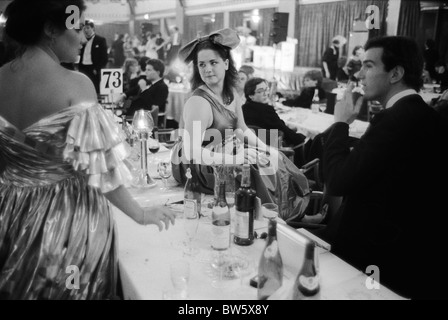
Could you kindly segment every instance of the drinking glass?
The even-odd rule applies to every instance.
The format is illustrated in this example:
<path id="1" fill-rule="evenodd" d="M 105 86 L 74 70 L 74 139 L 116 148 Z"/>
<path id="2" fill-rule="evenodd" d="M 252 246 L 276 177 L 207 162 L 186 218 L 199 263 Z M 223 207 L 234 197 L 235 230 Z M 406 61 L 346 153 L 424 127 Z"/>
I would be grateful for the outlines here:
<path id="1" fill-rule="evenodd" d="M 231 261 L 231 269 L 233 273 L 234 278 L 239 279 L 239 285 L 242 286 L 243 284 L 243 278 L 246 276 L 250 275 L 253 270 L 251 267 L 251 263 L 250 262 L 247 258 L 237 254 L 234 254 Z"/>
<path id="2" fill-rule="evenodd" d="M 163 160 L 159 162 L 157 168 L 158 173 L 162 179 L 164 185 L 165 186 L 160 189 L 166 191 L 170 190 L 170 189 L 167 184 L 167 180 L 170 176 L 171 177 L 172 172 L 171 169 L 171 162 L 169 161 Z"/>
<path id="3" fill-rule="evenodd" d="M 186 299 L 188 296 L 188 286 L 190 275 L 190 263 L 186 260 L 178 260 L 170 263 L 170 275 L 171 279 L 174 289 L 178 296 L 182 299 Z"/>
<path id="4" fill-rule="evenodd" d="M 148 148 L 151 153 L 152 155 L 153 153 L 154 159 L 152 156 L 150 160 L 153 163 L 157 163 L 159 159 L 156 157 L 156 153 L 158 152 L 160 148 L 160 144 L 157 138 L 150 138 L 148 141 Z"/>
<path id="5" fill-rule="evenodd" d="M 265 203 L 263 204 L 262 205 L 262 213 L 263 217 L 270 220 L 271 219 L 276 219 L 278 216 L 279 212 L 278 205 L 274 203 Z"/>
<path id="6" fill-rule="evenodd" d="M 200 219 L 198 212 L 194 210 L 184 210 L 183 212 L 184 228 L 187 238 L 187 244 L 184 250 L 184 254 L 190 256 L 194 256 L 198 254 L 199 250 L 196 248 L 192 246 L 192 241 L 196 235 L 199 223 L 199 217 Z"/>
<path id="7" fill-rule="evenodd" d="M 319 103 L 319 109 L 322 111 L 320 112 L 325 112 L 326 108 L 326 104 L 325 103 L 321 103 L 320 105 Z"/>
<path id="8" fill-rule="evenodd" d="M 211 284 L 214 288 L 223 288 L 227 287 L 227 283 L 224 280 L 228 271 L 229 271 L 229 266 L 231 262 L 230 258 L 229 258 L 228 254 L 222 251 L 216 251 L 218 252 L 213 252 L 212 260 L 211 262 L 211 266 L 214 272 L 215 272 L 214 277 Z"/>

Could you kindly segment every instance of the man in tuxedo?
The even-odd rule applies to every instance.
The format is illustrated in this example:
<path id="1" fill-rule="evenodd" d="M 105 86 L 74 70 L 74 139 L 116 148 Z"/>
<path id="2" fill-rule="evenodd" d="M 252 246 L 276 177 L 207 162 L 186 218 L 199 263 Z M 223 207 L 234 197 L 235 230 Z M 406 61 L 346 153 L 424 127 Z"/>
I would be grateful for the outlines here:
<path id="1" fill-rule="evenodd" d="M 83 30 L 85 36 L 87 40 L 82 47 L 80 55 L 80 59 L 78 67 L 79 71 L 87 75 L 92 81 L 95 87 L 97 93 L 98 95 L 100 91 L 99 87 L 101 78 L 101 69 L 105 68 L 108 62 L 107 43 L 105 38 L 100 36 L 95 33 L 95 27 L 93 21 L 86 20 Z"/>
<path id="2" fill-rule="evenodd" d="M 395 36 L 370 39 L 365 46 L 366 53 L 359 76 L 365 94 L 354 103 L 352 93 L 353 85 L 349 85 L 343 99 L 335 105 L 335 121 L 325 142 L 323 154 L 323 172 L 329 194 L 344 197 L 341 209 L 328 226 L 325 234 L 321 235 L 332 243 L 332 252 L 359 269 L 371 274 L 368 267 L 372 265 L 375 272 L 374 279 L 399 294 L 407 298 L 448 298 L 448 279 L 443 276 L 446 267 L 437 261 L 441 252 L 445 252 L 448 241 L 446 230 L 448 219 L 446 202 L 448 174 L 446 144 L 448 137 L 448 121 L 426 104 L 417 93 L 422 85 L 423 57 L 416 42 L 410 38 Z M 366 132 L 351 150 L 349 142 L 349 126 L 357 116 L 363 99 L 379 101 L 386 108 L 374 116 Z"/>
<path id="3" fill-rule="evenodd" d="M 291 145 L 297 145 L 305 141 L 305 136 L 299 133 L 296 133 L 296 128 L 291 129 L 286 125 L 284 121 L 280 119 L 278 115 L 272 106 L 268 104 L 269 100 L 269 88 L 266 80 L 255 77 L 247 81 L 244 88 L 245 98 L 246 96 L 246 102 L 242 107 L 245 123 L 249 126 L 256 126 L 267 130 L 276 129 L 282 132 L 285 142 Z"/>
<path id="4" fill-rule="evenodd" d="M 278 115 L 272 106 L 268 104 L 269 100 L 269 88 L 266 80 L 264 79 L 255 77 L 248 80 L 245 85 L 244 90 L 246 101 L 242 108 L 244 118 L 245 122 L 249 127 L 254 126 L 267 130 L 266 135 L 266 143 L 271 145 L 275 142 L 270 140 L 270 130 L 278 130 L 278 135 L 282 136 L 287 145 L 294 147 L 304 142 L 306 138 L 304 135 L 296 132 L 297 128 L 294 126 L 291 128 L 286 125 L 284 121 L 280 119 Z M 302 160 L 299 153 L 294 153 L 294 164 L 299 167 L 303 165 Z M 259 134 L 261 132 L 255 132 Z"/>
<path id="5" fill-rule="evenodd" d="M 182 43 L 182 35 L 179 31 L 179 29 L 177 26 L 173 26 L 172 33 L 170 37 L 168 45 L 169 47 L 167 54 L 167 65 L 171 65 L 177 57 L 177 55 Z"/>
<path id="6" fill-rule="evenodd" d="M 159 113 L 165 112 L 165 108 L 168 96 L 168 87 L 163 80 L 164 70 L 165 72 L 165 67 L 162 61 L 157 59 L 149 59 L 146 63 L 146 79 L 150 83 L 149 87 L 141 92 L 133 101 L 131 105 L 127 111 L 127 115 L 133 115 L 136 110 L 140 109 L 151 110 L 153 105 L 159 106 Z"/>

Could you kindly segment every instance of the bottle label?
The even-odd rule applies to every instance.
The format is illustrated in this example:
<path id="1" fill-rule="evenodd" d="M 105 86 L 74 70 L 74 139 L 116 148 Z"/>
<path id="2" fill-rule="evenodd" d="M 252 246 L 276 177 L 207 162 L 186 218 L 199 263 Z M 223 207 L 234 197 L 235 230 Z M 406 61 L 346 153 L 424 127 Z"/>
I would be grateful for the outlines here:
<path id="1" fill-rule="evenodd" d="M 311 291 L 318 289 L 319 284 L 319 280 L 318 276 L 309 277 L 303 276 L 305 275 L 300 275 L 299 277 L 299 281 L 300 285 L 304 287 L 306 290 Z"/>
<path id="2" fill-rule="evenodd" d="M 249 212 L 243 212 L 236 210 L 235 211 L 235 215 L 236 213 L 235 220 L 235 234 L 237 237 L 246 239 L 249 238 Z"/>
<path id="3" fill-rule="evenodd" d="M 222 226 L 212 225 L 212 231 L 213 235 L 212 240 L 212 248 L 216 250 L 224 250 L 229 248 L 230 242 L 230 224 Z"/>
<path id="4" fill-rule="evenodd" d="M 264 256 L 267 260 L 268 259 L 272 258 L 276 256 L 278 252 L 278 245 L 277 241 L 273 241 L 265 250 L 264 252 Z"/>
<path id="5" fill-rule="evenodd" d="M 197 211 L 197 200 L 193 199 L 188 199 L 184 198 L 184 215 L 187 217 L 193 217 L 196 215 Z"/>

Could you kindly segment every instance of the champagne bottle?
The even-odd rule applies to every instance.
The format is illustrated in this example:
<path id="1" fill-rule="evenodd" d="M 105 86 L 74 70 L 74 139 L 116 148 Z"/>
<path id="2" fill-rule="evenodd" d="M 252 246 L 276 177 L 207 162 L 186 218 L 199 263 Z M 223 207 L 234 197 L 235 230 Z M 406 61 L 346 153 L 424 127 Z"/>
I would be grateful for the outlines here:
<path id="1" fill-rule="evenodd" d="M 297 276 L 295 281 L 293 295 L 293 299 L 296 300 L 308 299 L 318 294 L 320 289 L 319 276 L 316 268 L 315 259 L 315 251 L 314 253 L 315 246 L 314 242 L 308 241 L 305 247 L 305 258 L 302 266 Z"/>
<path id="2" fill-rule="evenodd" d="M 271 218 L 268 225 L 268 236 L 265 248 L 262 253 L 259 264 L 258 273 L 258 300 L 265 300 L 282 286 L 283 276 L 283 264 L 278 245 L 276 228 L 277 226 L 277 221 Z"/>
<path id="3" fill-rule="evenodd" d="M 185 185 L 184 192 L 184 208 L 185 216 L 195 216 L 196 212 L 201 217 L 201 193 L 199 188 L 199 184 L 195 166 L 192 162 L 187 168 L 186 177 L 187 177 L 187 181 Z M 185 212 L 189 210 L 191 212 Z"/>
<path id="4" fill-rule="evenodd" d="M 219 189 L 218 196 L 215 201 L 212 212 L 212 249 L 219 251 L 223 251 L 228 249 L 230 245 L 230 213 L 229 208 L 226 201 L 225 193 L 225 189 L 226 185 L 224 180 L 219 180 Z"/>
<path id="5" fill-rule="evenodd" d="M 236 203 L 235 212 L 235 226 L 234 243 L 238 245 L 243 245 L 243 246 L 252 244 L 254 240 L 253 226 L 254 222 L 254 218 L 255 200 L 256 194 L 255 190 L 251 189 L 250 170 L 250 164 L 244 164 L 243 166 L 241 186 L 235 193 L 235 205 Z"/>

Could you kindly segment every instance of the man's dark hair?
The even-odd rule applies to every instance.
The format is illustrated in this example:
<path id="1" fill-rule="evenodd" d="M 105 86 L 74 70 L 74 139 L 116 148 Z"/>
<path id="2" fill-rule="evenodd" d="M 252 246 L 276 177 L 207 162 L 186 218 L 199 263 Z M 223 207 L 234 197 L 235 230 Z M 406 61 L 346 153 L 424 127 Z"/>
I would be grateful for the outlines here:
<path id="1" fill-rule="evenodd" d="M 89 26 L 94 29 L 95 27 L 94 22 L 91 20 L 85 20 L 85 22 L 84 26 Z"/>
<path id="2" fill-rule="evenodd" d="M 250 97 L 248 96 L 256 94 L 255 93 L 255 92 L 257 85 L 264 82 L 267 83 L 267 82 L 265 79 L 256 77 L 254 78 L 252 78 L 247 81 L 244 88 L 244 93 L 247 100 L 251 101 Z"/>
<path id="3" fill-rule="evenodd" d="M 384 65 L 385 71 L 387 72 L 400 65 L 404 70 L 403 82 L 409 87 L 419 91 L 423 84 L 422 74 L 423 72 L 423 66 L 424 62 L 422 54 L 417 43 L 411 38 L 400 36 L 387 36 L 385 37 L 378 37 L 370 39 L 365 46 L 365 50 L 373 48 L 382 48 L 383 50 L 381 60 Z"/>
<path id="4" fill-rule="evenodd" d="M 154 69 L 155 71 L 159 72 L 159 76 L 162 77 L 164 76 L 165 68 L 163 62 L 157 59 L 150 59 L 146 61 L 146 66 L 149 65 L 151 65 Z"/>

